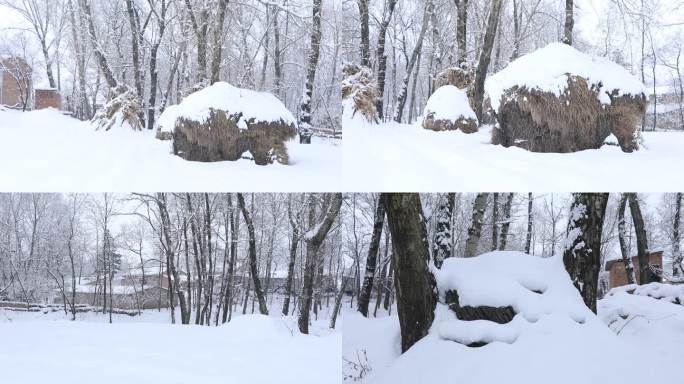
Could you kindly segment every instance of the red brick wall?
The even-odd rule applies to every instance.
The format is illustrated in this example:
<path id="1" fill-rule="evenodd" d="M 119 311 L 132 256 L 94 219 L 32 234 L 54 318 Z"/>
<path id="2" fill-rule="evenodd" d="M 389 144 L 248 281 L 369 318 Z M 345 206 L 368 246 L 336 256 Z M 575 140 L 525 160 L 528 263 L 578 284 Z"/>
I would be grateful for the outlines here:
<path id="1" fill-rule="evenodd" d="M 30 99 L 30 95 L 32 86 L 31 81 L 31 69 L 23 60 L 11 58 L 0 61 L 0 72 L 2 75 L 2 89 L 0 89 L 0 103 L 12 107 L 22 108 L 22 99 Z"/>
<path id="2" fill-rule="evenodd" d="M 61 97 L 60 93 L 56 90 L 52 89 L 45 89 L 41 90 L 36 88 L 35 93 L 35 110 L 51 107 L 57 109 L 61 109 Z"/>
<path id="3" fill-rule="evenodd" d="M 610 275 L 610 288 L 622 286 L 628 284 L 627 275 L 624 266 L 624 264 L 620 261 L 613 263 L 609 271 Z M 649 254 L 649 264 L 662 268 L 663 264 L 662 257 L 664 252 L 660 251 L 661 252 L 654 252 Z M 632 259 L 637 285 L 640 281 L 638 270 L 638 257 L 636 256 L 632 257 Z"/>

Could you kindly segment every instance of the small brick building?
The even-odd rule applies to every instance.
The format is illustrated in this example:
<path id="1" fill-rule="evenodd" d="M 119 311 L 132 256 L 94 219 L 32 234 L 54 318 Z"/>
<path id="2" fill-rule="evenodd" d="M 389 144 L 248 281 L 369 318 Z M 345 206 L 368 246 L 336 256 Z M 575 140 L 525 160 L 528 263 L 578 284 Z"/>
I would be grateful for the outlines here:
<path id="1" fill-rule="evenodd" d="M 61 109 L 62 103 L 61 96 L 58 90 L 50 88 L 42 89 L 36 88 L 34 94 L 35 100 L 35 104 L 34 109 L 39 110 L 39 109 L 50 108 Z"/>
<path id="2" fill-rule="evenodd" d="M 18 57 L 0 57 L 0 104 L 19 109 L 28 109 L 31 105 L 33 92 L 32 73 L 32 68 L 22 59 Z"/>
<path id="3" fill-rule="evenodd" d="M 609 272 L 609 288 L 613 288 L 626 285 L 628 284 L 627 274 L 622 259 L 614 259 L 606 262 L 605 270 Z M 654 269 L 662 271 L 663 263 L 663 251 L 656 251 L 648 254 L 650 266 L 654 267 Z M 639 262 L 637 256 L 630 257 L 631 258 L 637 284 L 640 283 L 640 279 L 638 271 Z M 654 281 L 661 281 L 662 277 L 654 273 Z"/>

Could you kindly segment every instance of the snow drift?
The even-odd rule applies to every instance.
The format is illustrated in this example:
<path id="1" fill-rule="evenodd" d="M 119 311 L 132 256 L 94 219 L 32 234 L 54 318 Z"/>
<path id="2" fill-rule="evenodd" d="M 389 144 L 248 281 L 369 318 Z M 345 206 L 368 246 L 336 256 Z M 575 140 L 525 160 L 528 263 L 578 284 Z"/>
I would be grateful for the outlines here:
<path id="1" fill-rule="evenodd" d="M 159 119 L 157 137 L 163 139 L 169 137 L 168 132 L 172 133 L 174 153 L 188 160 L 208 162 L 226 160 L 234 161 L 240 159 L 245 152 L 250 152 L 255 162 L 260 165 L 270 164 L 276 161 L 282 164 L 288 164 L 288 154 L 286 143 L 296 136 L 296 119 L 274 95 L 235 87 L 225 82 L 218 82 L 184 98 L 181 103 L 170 107 L 163 112 Z"/>
<path id="2" fill-rule="evenodd" d="M 398 329 L 396 325 L 384 331 L 389 337 L 375 337 L 383 342 L 384 347 L 369 342 L 369 354 L 377 364 L 366 378 L 366 383 L 408 383 L 421 382 L 442 383 L 461 382 L 473 384 L 482 383 L 548 383 L 575 384 L 579 382 L 603 382 L 640 383 L 663 377 L 666 371 L 623 369 L 645 361 L 655 366 L 656 362 L 616 336 L 603 322 L 586 307 L 566 272 L 560 257 L 540 258 L 517 252 L 494 252 L 471 258 L 446 259 L 441 270 L 435 272 L 441 303 L 436 308 L 435 319 L 429 334 L 400 356 L 396 349 Z M 458 292 L 459 307 L 510 307 L 515 315 L 509 321 L 501 323 L 484 319 L 462 320 L 446 302 L 449 291 Z M 348 327 L 367 328 L 373 320 L 348 317 L 355 324 L 345 324 L 345 334 L 354 332 Z M 345 358 L 353 358 L 352 351 L 359 348 L 347 344 L 345 339 Z M 394 343 L 394 348 L 387 348 L 387 343 Z"/>
<path id="3" fill-rule="evenodd" d="M 423 121 L 423 128 L 435 131 L 442 131 L 447 130 L 451 131 L 459 129 L 465 133 L 472 133 L 478 131 L 478 123 L 477 118 L 469 103 L 469 100 L 465 90 L 452 85 L 443 85 L 434 92 L 429 98 L 425 107 Z"/>
<path id="4" fill-rule="evenodd" d="M 513 61 L 503 70 L 486 80 L 486 90 L 499 125 L 493 132 L 492 142 L 508 147 L 514 145 L 536 152 L 573 152 L 581 150 L 599 148 L 611 133 L 615 135 L 623 151 L 630 152 L 638 148 L 636 133 L 637 125 L 644 113 L 647 104 L 644 85 L 622 67 L 605 59 L 587 55 L 563 43 L 552 43 L 545 47 Z"/>

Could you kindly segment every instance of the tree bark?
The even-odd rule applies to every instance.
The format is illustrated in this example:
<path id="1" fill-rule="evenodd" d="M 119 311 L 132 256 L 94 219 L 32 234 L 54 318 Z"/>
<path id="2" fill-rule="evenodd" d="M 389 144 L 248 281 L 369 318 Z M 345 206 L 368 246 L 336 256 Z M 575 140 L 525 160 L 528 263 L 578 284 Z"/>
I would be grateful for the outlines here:
<path id="1" fill-rule="evenodd" d="M 398 0 L 389 0 L 387 7 L 387 13 L 379 27 L 378 33 L 377 50 L 378 69 L 377 72 L 377 81 L 379 94 L 376 103 L 376 109 L 380 120 L 384 119 L 384 91 L 386 79 L 386 72 L 387 58 L 385 54 L 386 36 L 387 29 L 391 20 Z"/>
<path id="2" fill-rule="evenodd" d="M 222 53 L 223 31 L 228 0 L 218 0 L 218 12 L 216 18 L 216 23 L 214 29 L 213 41 L 214 47 L 211 68 L 211 84 L 218 82 L 220 74 L 220 65 Z"/>
<path id="3" fill-rule="evenodd" d="M 88 23 L 88 28 L 91 42 L 100 70 L 104 76 L 107 83 L 110 89 L 113 89 L 117 87 L 118 83 L 112 72 L 102 48 L 99 42 L 98 42 L 90 6 L 89 0 L 80 0 L 79 4 L 80 4 L 82 12 L 85 16 Z"/>
<path id="4" fill-rule="evenodd" d="M 455 193 L 447 193 L 442 199 L 438 208 L 436 220 L 436 228 L 433 243 L 433 255 L 436 268 L 441 268 L 444 260 L 452 256 L 452 243 L 453 239 L 452 228 L 452 219 L 455 202 Z"/>
<path id="5" fill-rule="evenodd" d="M 608 193 L 574 193 L 571 207 L 569 224 L 567 230 L 566 243 L 563 255 L 563 261 L 573 283 L 580 293 L 586 306 L 596 313 L 596 307 L 598 284 L 598 277 L 601 265 L 601 242 L 604 218 L 608 199 Z"/>
<path id="6" fill-rule="evenodd" d="M 482 49 L 479 59 L 475 77 L 474 92 L 473 103 L 478 120 L 481 124 L 483 120 L 483 112 L 484 90 L 485 81 L 491 59 L 491 55 L 498 26 L 499 16 L 502 6 L 503 0 L 492 0 L 492 5 L 489 16 Z"/>
<path id="7" fill-rule="evenodd" d="M 675 211 L 673 219 L 673 234 L 672 239 L 673 242 L 672 246 L 673 252 L 673 276 L 678 277 L 684 274 L 684 269 L 682 265 L 682 260 L 683 258 L 680 246 L 681 236 L 680 229 L 681 217 L 682 193 L 676 193 L 674 197 L 675 197 Z"/>
<path id="8" fill-rule="evenodd" d="M 467 237 L 464 253 L 464 257 L 472 257 L 476 255 L 481 235 L 483 220 L 487 202 L 488 194 L 486 193 L 478 193 L 473 204 L 473 208 L 471 224 L 468 230 L 468 239 Z"/>
<path id="9" fill-rule="evenodd" d="M 321 22 L 322 0 L 313 0 L 312 21 L 312 28 L 310 50 L 308 59 L 307 72 L 304 93 L 300 105 L 300 109 L 298 119 L 299 127 L 300 143 L 306 144 L 310 144 L 313 133 L 312 128 L 312 102 L 313 90 L 318 62 L 320 54 L 320 48 L 322 33 Z"/>
<path id="10" fill-rule="evenodd" d="M 573 45 L 573 36 L 574 18 L 573 14 L 574 8 L 573 0 L 565 0 L 565 13 L 564 32 L 564 36 L 562 42 L 568 45 Z"/>
<path id="11" fill-rule="evenodd" d="M 370 43 L 369 34 L 370 36 L 369 27 L 369 0 L 357 0 L 357 5 L 359 9 L 360 22 L 361 32 L 361 64 L 366 67 L 370 67 Z"/>
<path id="12" fill-rule="evenodd" d="M 626 231 L 625 212 L 628 196 L 624 192 L 621 196 L 618 206 L 618 235 L 620 246 L 622 260 L 625 268 L 628 284 L 634 284 L 635 282 L 634 271 L 626 237 L 627 236 Z"/>
<path id="13" fill-rule="evenodd" d="M 526 238 L 525 249 L 525 254 L 530 254 L 531 248 L 532 237 L 533 225 L 533 197 L 532 193 L 528 193 L 528 217 Z"/>
<path id="14" fill-rule="evenodd" d="M 385 214 L 385 209 L 381 199 L 378 199 L 378 201 L 375 212 L 373 230 L 366 261 L 366 269 L 358 302 L 358 310 L 364 317 L 368 317 L 368 308 L 373 286 L 373 282 L 376 269 L 377 257 L 384 224 Z"/>
<path id="15" fill-rule="evenodd" d="M 252 281 L 254 286 L 254 291 L 259 304 L 259 310 L 262 315 L 268 315 L 268 311 L 257 270 L 256 242 L 253 222 L 250 214 L 245 205 L 244 197 L 240 192 L 237 194 L 238 204 L 242 212 L 242 214 L 248 229 L 249 241 L 249 251 L 250 273 L 252 277 Z"/>
<path id="16" fill-rule="evenodd" d="M 454 0 L 457 7 L 456 39 L 458 48 L 457 55 L 457 64 L 460 66 L 467 61 L 467 26 L 468 4 L 468 0 Z"/>
<path id="17" fill-rule="evenodd" d="M 301 333 L 308 334 L 309 320 L 309 314 L 311 310 L 315 267 L 319 249 L 331 228 L 340 210 L 342 202 L 342 193 L 337 193 L 332 196 L 331 201 L 323 219 L 305 234 L 304 239 L 307 245 L 302 294 L 300 301 L 300 311 L 298 319 L 298 326 Z"/>
<path id="18" fill-rule="evenodd" d="M 400 324 L 402 353 L 407 351 L 413 345 L 427 334 L 434 318 L 434 310 L 436 305 L 435 286 L 435 281 L 429 269 L 429 247 L 427 241 L 427 233 L 419 194 L 410 194 L 388 193 L 381 196 L 385 205 L 389 230 L 392 236 L 394 250 L 393 257 L 396 268 L 394 279 L 396 288 L 398 315 Z"/>
<path id="19" fill-rule="evenodd" d="M 285 297 L 283 302 L 282 313 L 286 317 L 289 313 L 290 298 L 292 294 L 292 288 L 294 277 L 294 271 L 296 260 L 296 256 L 299 240 L 299 226 L 295 218 L 292 213 L 291 200 L 288 203 L 288 217 L 290 222 L 290 226 L 292 230 L 290 248 L 287 277 L 285 288 Z"/>
<path id="20" fill-rule="evenodd" d="M 650 269 L 647 236 L 644 221 L 636 193 L 628 193 L 627 196 L 629 203 L 630 211 L 634 224 L 634 228 L 637 240 L 637 254 L 639 265 L 639 284 L 647 284 L 652 282 L 652 273 Z"/>

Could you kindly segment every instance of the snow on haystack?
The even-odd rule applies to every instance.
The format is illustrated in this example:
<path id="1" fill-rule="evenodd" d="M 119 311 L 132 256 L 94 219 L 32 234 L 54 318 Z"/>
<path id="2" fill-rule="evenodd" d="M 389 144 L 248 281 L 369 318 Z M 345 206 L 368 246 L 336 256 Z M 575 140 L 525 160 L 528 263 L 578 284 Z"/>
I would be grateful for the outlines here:
<path id="1" fill-rule="evenodd" d="M 611 133 L 616 137 L 623 151 L 628 152 L 638 149 L 637 126 L 646 110 L 645 86 L 624 68 L 603 58 L 591 56 L 562 43 L 553 43 L 512 62 L 503 70 L 487 79 L 486 90 L 500 126 L 493 131 L 492 143 L 507 146 L 515 145 L 536 152 L 569 152 L 599 148 Z"/>
<path id="2" fill-rule="evenodd" d="M 353 64 L 346 64 L 342 70 L 344 78 L 342 82 L 342 96 L 343 114 L 346 120 L 352 120 L 358 114 L 366 119 L 366 121 L 372 123 L 378 123 L 378 115 L 376 107 L 376 103 L 379 93 L 370 68 Z"/>
<path id="3" fill-rule="evenodd" d="M 273 94 L 234 87 L 226 82 L 218 82 L 184 98 L 180 104 L 167 108 L 158 120 L 157 137 L 161 139 L 173 137 L 173 152 L 189 161 L 206 161 L 239 160 L 245 152 L 250 152 L 255 162 L 260 165 L 270 164 L 276 161 L 282 164 L 288 164 L 287 142 L 296 136 L 296 119 Z"/>
<path id="4" fill-rule="evenodd" d="M 459 88 L 453 85 L 444 85 L 439 88 L 431 95 L 426 104 L 422 124 L 424 128 L 436 131 L 455 130 L 459 129 L 466 133 L 473 133 L 478 131 L 478 123 L 476 115 L 470 106 L 468 97 L 465 90 Z"/>
<path id="5" fill-rule="evenodd" d="M 636 361 L 636 350 L 628 347 L 594 314 L 586 307 L 564 268 L 561 257 L 542 258 L 530 256 L 520 252 L 492 252 L 472 258 L 452 258 L 445 260 L 441 270 L 435 270 L 440 299 L 430 333 L 395 360 L 371 382 L 392 384 L 417 382 L 442 383 L 462 382 L 472 384 L 497 383 L 548 383 L 575 384 L 581 382 L 615 382 L 635 384 L 652 378 L 652 370 L 619 369 Z M 486 315 L 497 312 L 500 316 L 490 320 Z M 447 298 L 455 295 L 459 298 L 456 302 Z"/>
<path id="6" fill-rule="evenodd" d="M 127 127 L 135 131 L 142 130 L 142 123 L 140 119 L 142 115 L 142 108 L 140 99 L 135 91 L 124 84 L 121 84 L 110 91 L 109 99 L 102 109 L 97 112 L 91 121 L 97 130 L 101 130 L 108 131 L 115 127 Z"/>

